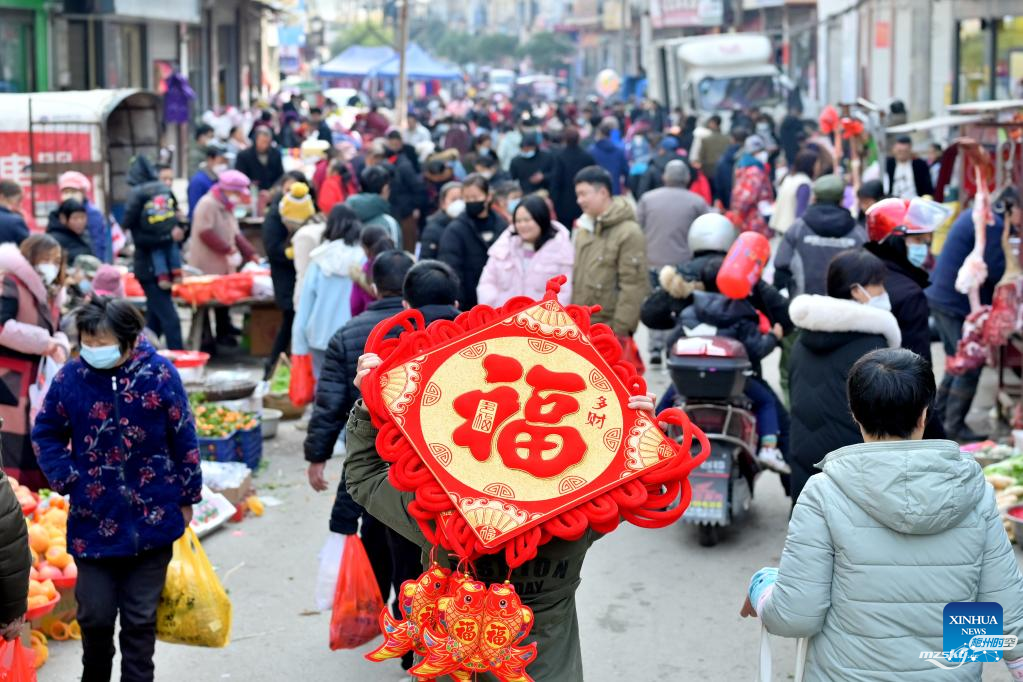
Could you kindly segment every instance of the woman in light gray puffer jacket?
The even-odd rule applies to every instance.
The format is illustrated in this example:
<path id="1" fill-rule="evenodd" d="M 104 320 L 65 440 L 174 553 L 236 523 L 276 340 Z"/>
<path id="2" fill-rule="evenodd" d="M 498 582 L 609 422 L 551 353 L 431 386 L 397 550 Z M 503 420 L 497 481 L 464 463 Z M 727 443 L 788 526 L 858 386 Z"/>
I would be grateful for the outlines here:
<path id="1" fill-rule="evenodd" d="M 934 380 L 930 365 L 907 350 L 878 350 L 863 357 L 849 374 L 850 406 L 866 442 L 833 451 L 817 466 L 825 472 L 809 480 L 793 511 L 779 569 L 764 569 L 754 577 L 744 615 L 758 613 L 769 633 L 786 637 L 810 637 L 805 681 L 980 681 L 982 664 L 939 661 L 952 670 L 940 670 L 920 653 L 943 651 L 943 609 L 948 602 L 997 602 L 1003 609 L 1003 634 L 1023 637 L 1023 576 L 1002 524 L 992 491 L 975 460 L 961 455 L 957 443 L 941 440 L 919 441 L 934 392 Z M 1014 675 L 1023 681 L 1023 643 L 1003 653 Z"/>

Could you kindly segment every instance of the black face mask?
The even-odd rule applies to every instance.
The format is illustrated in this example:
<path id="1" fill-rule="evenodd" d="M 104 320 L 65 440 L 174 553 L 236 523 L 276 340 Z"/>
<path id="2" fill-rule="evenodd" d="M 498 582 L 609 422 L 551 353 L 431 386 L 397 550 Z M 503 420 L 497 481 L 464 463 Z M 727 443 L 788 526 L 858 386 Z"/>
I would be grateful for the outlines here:
<path id="1" fill-rule="evenodd" d="M 487 201 L 471 201 L 465 203 L 467 215 L 474 218 L 479 218 L 486 209 L 487 205 Z"/>

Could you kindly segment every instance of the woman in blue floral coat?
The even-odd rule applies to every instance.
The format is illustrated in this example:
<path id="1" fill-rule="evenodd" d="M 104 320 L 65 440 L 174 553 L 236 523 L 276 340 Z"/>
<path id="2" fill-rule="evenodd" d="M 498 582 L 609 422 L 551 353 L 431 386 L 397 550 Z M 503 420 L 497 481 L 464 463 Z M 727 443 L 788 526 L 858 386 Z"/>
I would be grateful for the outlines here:
<path id="1" fill-rule="evenodd" d="M 127 301 L 96 298 L 78 311 L 76 319 L 81 341 L 81 357 L 66 364 L 55 377 L 31 435 L 40 465 L 54 490 L 69 495 L 68 546 L 79 567 L 76 595 L 83 642 L 83 682 L 111 680 L 115 621 L 119 613 L 123 681 L 153 681 L 156 613 L 174 543 L 192 517 L 192 506 L 201 499 L 201 473 L 195 424 L 184 388 L 172 363 L 158 355 L 141 333 L 145 323 L 140 313 Z"/>

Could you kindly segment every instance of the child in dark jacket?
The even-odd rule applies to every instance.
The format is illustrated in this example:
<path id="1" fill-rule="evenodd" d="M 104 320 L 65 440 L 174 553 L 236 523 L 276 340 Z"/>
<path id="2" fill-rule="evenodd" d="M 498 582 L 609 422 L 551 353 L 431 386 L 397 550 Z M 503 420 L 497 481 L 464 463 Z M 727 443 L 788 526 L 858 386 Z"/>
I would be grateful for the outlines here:
<path id="1" fill-rule="evenodd" d="M 745 395 L 752 403 L 757 419 L 757 430 L 761 446 L 756 459 L 763 465 L 780 473 L 789 473 L 790 469 L 785 462 L 778 437 L 783 433 L 782 421 L 787 419 L 784 408 L 776 394 L 761 378 L 760 361 L 777 348 L 783 335 L 782 325 L 776 324 L 768 331 L 766 321 L 762 326 L 761 315 L 747 299 L 738 300 L 729 298 L 718 292 L 716 279 L 724 258 L 718 255 L 709 259 L 699 274 L 705 290 L 693 292 L 693 302 L 679 314 L 679 321 L 670 338 L 669 348 L 680 338 L 687 335 L 714 335 L 732 338 L 742 343 L 753 366 L 754 374 L 746 379 Z"/>
<path id="2" fill-rule="evenodd" d="M 113 660 L 115 623 L 119 612 L 123 680 L 153 680 L 157 608 L 175 541 L 181 537 L 201 496 L 202 481 L 195 424 L 184 387 L 173 365 L 155 351 L 141 333 L 145 322 L 136 308 L 126 301 L 96 297 L 76 313 L 81 345 L 80 357 L 67 363 L 54 378 L 31 435 L 41 467 L 54 491 L 69 495 L 68 548 L 79 566 L 76 594 L 83 647 L 84 680 L 110 680 Z"/>

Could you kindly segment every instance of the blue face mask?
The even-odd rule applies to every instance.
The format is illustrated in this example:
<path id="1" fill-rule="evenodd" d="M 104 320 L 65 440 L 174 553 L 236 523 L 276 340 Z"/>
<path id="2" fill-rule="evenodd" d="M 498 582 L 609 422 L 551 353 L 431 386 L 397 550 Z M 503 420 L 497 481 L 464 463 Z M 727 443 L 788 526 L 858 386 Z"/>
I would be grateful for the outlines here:
<path id="1" fill-rule="evenodd" d="M 929 246 L 926 244 L 907 244 L 907 257 L 910 263 L 917 267 L 922 267 L 926 261 L 929 254 Z"/>
<path id="2" fill-rule="evenodd" d="M 121 358 L 122 354 L 120 347 L 116 344 L 104 346 L 91 347 L 83 344 L 80 350 L 80 357 L 89 365 L 97 369 L 109 369 L 115 367 Z"/>
<path id="3" fill-rule="evenodd" d="M 522 151 L 520 155 L 524 158 L 529 159 L 534 157 L 536 153 L 536 149 L 529 151 Z"/>
<path id="4" fill-rule="evenodd" d="M 519 205 L 522 199 L 516 198 L 514 199 L 510 199 L 508 203 L 508 209 L 510 214 L 514 214 L 515 210 Z"/>

